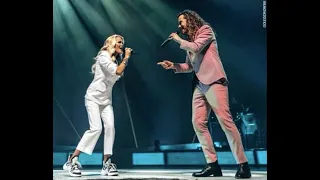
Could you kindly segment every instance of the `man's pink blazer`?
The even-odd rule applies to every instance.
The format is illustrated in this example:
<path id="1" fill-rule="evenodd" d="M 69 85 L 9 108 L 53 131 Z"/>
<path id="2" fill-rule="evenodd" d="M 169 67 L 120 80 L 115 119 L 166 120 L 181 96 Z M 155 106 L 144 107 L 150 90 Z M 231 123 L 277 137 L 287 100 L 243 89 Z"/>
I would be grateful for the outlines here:
<path id="1" fill-rule="evenodd" d="M 228 79 L 225 72 L 221 61 L 219 56 L 217 43 L 216 40 L 215 35 L 212 29 L 209 25 L 204 25 L 196 31 L 194 43 L 184 40 L 181 41 L 180 48 L 187 51 L 186 62 L 184 63 L 175 64 L 175 70 L 174 68 L 175 73 L 185 73 L 195 71 L 197 78 L 204 84 L 208 85 L 213 83 L 222 78 Z M 200 66 L 196 69 L 192 67 L 196 64 Z"/>

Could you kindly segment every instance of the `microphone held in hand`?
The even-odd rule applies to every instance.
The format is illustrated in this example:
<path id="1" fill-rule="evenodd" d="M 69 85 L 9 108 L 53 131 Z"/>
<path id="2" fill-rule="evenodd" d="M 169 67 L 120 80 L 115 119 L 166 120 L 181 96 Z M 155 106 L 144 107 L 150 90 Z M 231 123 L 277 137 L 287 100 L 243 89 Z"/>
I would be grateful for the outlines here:
<path id="1" fill-rule="evenodd" d="M 172 40 L 172 38 L 170 37 L 166 39 L 160 46 L 162 47 L 168 43 L 168 42 Z M 178 30 L 176 32 L 178 35 L 180 31 Z"/>
<path id="2" fill-rule="evenodd" d="M 161 48 L 162 47 L 167 44 L 171 39 L 172 41 L 172 38 L 168 38 L 161 44 Z"/>
<path id="3" fill-rule="evenodd" d="M 132 49 L 131 53 L 133 56 L 133 54 L 137 55 L 140 54 Z"/>

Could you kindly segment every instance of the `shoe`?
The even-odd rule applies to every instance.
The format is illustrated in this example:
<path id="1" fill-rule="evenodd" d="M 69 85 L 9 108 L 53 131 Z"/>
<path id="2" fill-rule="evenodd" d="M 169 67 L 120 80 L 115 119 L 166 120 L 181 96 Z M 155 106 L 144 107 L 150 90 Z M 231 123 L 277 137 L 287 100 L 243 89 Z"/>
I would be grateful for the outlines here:
<path id="1" fill-rule="evenodd" d="M 78 159 L 77 155 L 75 158 L 74 156 L 71 160 L 71 167 L 69 171 L 69 175 L 73 177 L 81 177 L 81 173 L 79 164 L 80 164 L 78 160 Z"/>
<path id="2" fill-rule="evenodd" d="M 117 170 L 117 168 L 115 164 L 111 163 L 111 159 L 109 158 L 107 161 L 103 162 L 103 167 L 101 171 L 101 175 L 108 176 L 118 176 L 119 174 Z"/>
<path id="3" fill-rule="evenodd" d="M 70 159 L 72 155 L 71 153 L 68 157 L 67 161 L 68 162 L 64 163 L 63 168 L 63 170 L 68 170 L 68 172 L 71 168 L 71 160 Z"/>
<path id="4" fill-rule="evenodd" d="M 248 162 L 243 163 L 239 164 L 239 166 L 237 172 L 235 176 L 236 179 L 240 179 L 251 178 L 251 173 L 250 168 L 248 164 Z"/>
<path id="5" fill-rule="evenodd" d="M 68 157 L 68 158 L 67 162 L 63 165 L 63 170 L 67 170 L 70 171 L 71 167 L 71 158 L 72 154 L 71 153 Z M 82 167 L 83 166 L 79 163 L 81 162 L 77 162 L 79 168 L 81 169 Z"/>
<path id="6" fill-rule="evenodd" d="M 218 165 L 218 161 L 212 163 L 208 163 L 200 172 L 196 172 L 191 175 L 194 177 L 208 177 L 212 175 L 215 177 L 220 177 L 222 176 L 222 172 L 219 163 Z"/>

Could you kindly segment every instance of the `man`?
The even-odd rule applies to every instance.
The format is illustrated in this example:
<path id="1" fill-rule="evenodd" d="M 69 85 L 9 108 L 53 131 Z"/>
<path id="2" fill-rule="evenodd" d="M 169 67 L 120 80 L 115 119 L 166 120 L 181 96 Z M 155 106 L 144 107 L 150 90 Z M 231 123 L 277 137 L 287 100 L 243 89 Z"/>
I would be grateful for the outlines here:
<path id="1" fill-rule="evenodd" d="M 210 108 L 214 111 L 221 126 L 227 137 L 231 150 L 236 161 L 239 166 L 235 178 L 250 178 L 251 174 L 247 159 L 244 150 L 239 132 L 232 118 L 229 107 L 228 90 L 228 81 L 221 61 L 219 55 L 215 35 L 212 29 L 196 12 L 189 10 L 185 10 L 178 14 L 178 26 L 182 34 L 187 35 L 187 40 L 183 40 L 177 33 L 172 33 L 169 37 L 176 42 L 180 44 L 180 48 L 186 51 L 187 54 L 185 63 L 177 64 L 166 60 L 157 63 L 166 69 L 173 69 L 175 73 L 184 73 L 194 71 L 196 76 L 196 86 L 193 93 L 192 114 L 192 120 L 193 126 L 202 148 L 205 157 L 208 164 L 204 167 L 202 171 L 193 173 L 193 177 L 222 176 L 222 172 L 217 160 L 217 156 L 209 130 L 207 125 Z"/>

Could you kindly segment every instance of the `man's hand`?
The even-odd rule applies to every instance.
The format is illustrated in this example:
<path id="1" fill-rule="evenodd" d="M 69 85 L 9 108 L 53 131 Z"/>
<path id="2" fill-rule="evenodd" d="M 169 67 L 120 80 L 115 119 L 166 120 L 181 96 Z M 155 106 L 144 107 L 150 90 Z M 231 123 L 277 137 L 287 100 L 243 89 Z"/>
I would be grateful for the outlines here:
<path id="1" fill-rule="evenodd" d="M 170 38 L 179 43 L 180 45 L 182 38 L 180 38 L 180 36 L 176 33 L 171 33 L 169 37 Z"/>
<path id="2" fill-rule="evenodd" d="M 158 64 L 156 65 L 161 65 L 163 68 L 168 70 L 169 69 L 174 69 L 174 63 L 170 61 L 165 60 L 161 62 L 156 63 Z"/>

